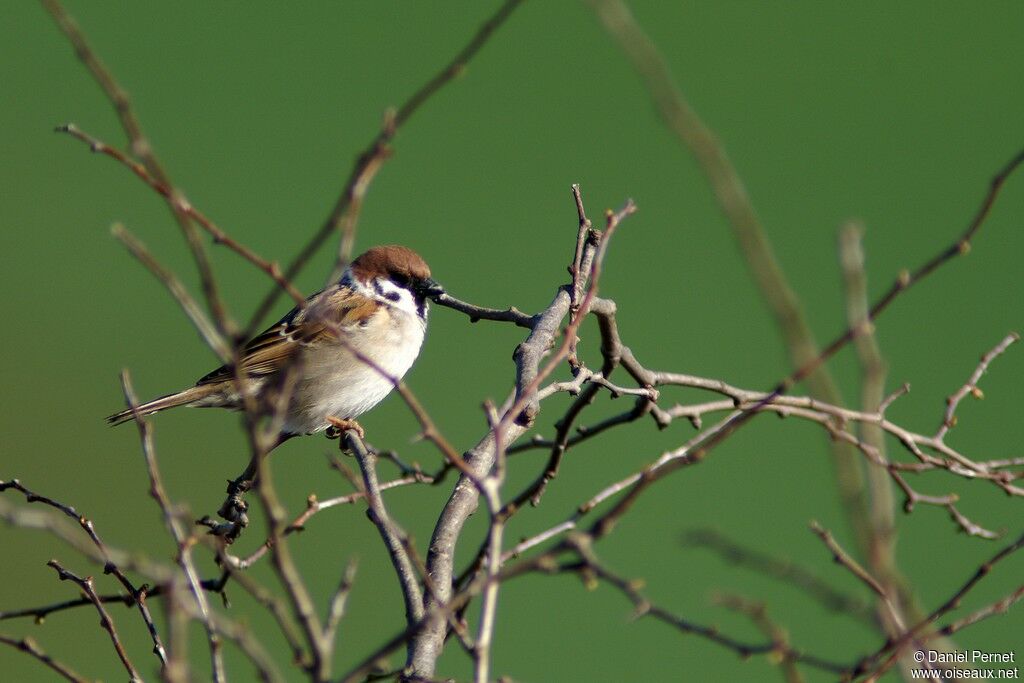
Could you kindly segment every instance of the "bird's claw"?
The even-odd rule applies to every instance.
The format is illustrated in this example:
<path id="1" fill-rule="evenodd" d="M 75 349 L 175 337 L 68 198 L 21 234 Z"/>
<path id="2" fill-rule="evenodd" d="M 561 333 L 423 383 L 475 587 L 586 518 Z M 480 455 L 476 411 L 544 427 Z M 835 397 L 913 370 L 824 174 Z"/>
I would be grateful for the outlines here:
<path id="1" fill-rule="evenodd" d="M 326 418 L 330 424 L 325 433 L 328 439 L 338 439 L 347 431 L 353 431 L 361 440 L 365 438 L 365 431 L 361 425 L 354 419 L 344 419 L 333 417 Z"/>

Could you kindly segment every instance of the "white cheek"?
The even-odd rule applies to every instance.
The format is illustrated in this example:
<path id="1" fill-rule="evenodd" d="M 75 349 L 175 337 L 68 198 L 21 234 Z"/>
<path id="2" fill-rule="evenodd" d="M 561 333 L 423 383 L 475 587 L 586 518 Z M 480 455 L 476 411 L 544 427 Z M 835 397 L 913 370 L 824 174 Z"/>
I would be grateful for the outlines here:
<path id="1" fill-rule="evenodd" d="M 380 278 L 376 281 L 375 287 L 380 293 L 377 298 L 391 307 L 398 310 L 418 317 L 418 308 L 415 300 L 412 294 L 408 289 L 399 286 L 387 279 Z"/>

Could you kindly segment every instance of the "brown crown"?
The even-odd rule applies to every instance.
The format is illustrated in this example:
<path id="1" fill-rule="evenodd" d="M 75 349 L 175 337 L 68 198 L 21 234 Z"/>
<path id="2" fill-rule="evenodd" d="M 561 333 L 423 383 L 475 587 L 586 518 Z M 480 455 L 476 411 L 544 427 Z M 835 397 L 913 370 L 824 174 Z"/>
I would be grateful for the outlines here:
<path id="1" fill-rule="evenodd" d="M 351 265 L 352 273 L 362 281 L 367 281 L 375 277 L 383 276 L 400 280 L 418 281 L 430 278 L 430 269 L 424 260 L 414 251 L 406 247 L 398 245 L 386 245 L 374 247 L 365 252 L 354 260 Z"/>

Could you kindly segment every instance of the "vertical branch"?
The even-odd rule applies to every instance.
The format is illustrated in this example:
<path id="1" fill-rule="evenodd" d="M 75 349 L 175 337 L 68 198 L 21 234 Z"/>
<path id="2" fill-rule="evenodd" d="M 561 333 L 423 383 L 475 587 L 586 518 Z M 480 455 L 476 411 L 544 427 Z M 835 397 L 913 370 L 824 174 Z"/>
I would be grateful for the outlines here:
<path id="1" fill-rule="evenodd" d="M 434 528 L 427 559 L 427 568 L 435 589 L 425 597 L 426 614 L 422 627 L 413 634 L 412 648 L 407 664 L 413 677 L 432 678 L 442 648 L 447 622 L 443 612 L 453 593 L 453 571 L 455 547 L 467 519 L 477 508 L 479 490 L 470 477 L 463 475 L 459 479 Z M 527 340 L 516 351 L 517 385 L 522 387 L 532 379 L 541 356 L 553 343 L 560 322 L 569 311 L 570 297 L 564 288 L 558 291 L 550 305 L 537 319 Z M 486 435 L 464 457 L 464 461 L 471 467 L 478 478 L 486 477 L 495 461 L 497 443 L 493 429 L 489 429 Z M 509 444 L 526 431 L 526 426 L 518 421 L 512 421 L 503 427 L 502 441 Z"/>
<path id="2" fill-rule="evenodd" d="M 530 334 L 515 352 L 516 375 L 515 394 L 510 406 L 482 439 L 464 458 L 475 477 L 464 471 L 437 522 L 432 536 L 427 562 L 428 573 L 437 590 L 427 595 L 425 624 L 415 635 L 407 664 L 412 677 L 431 678 L 443 646 L 447 623 L 442 610 L 452 595 L 455 548 L 467 518 L 477 509 L 480 491 L 484 489 L 491 519 L 488 543 L 489 571 L 498 571 L 503 520 L 499 519 L 500 503 L 498 497 L 499 481 L 490 476 L 492 468 L 503 458 L 506 446 L 524 433 L 539 411 L 538 388 L 544 380 L 568 355 L 579 324 L 585 317 L 596 297 L 596 283 L 599 279 L 602 258 L 610 238 L 621 221 L 637 209 L 631 200 L 619 211 L 606 213 L 607 225 L 599 244 L 590 248 L 594 256 L 583 255 L 581 262 L 589 265 L 590 286 L 580 304 L 578 316 L 566 329 L 562 343 L 542 367 L 540 362 L 555 342 L 560 322 L 571 311 L 573 283 L 560 288 L 551 304 L 538 316 Z M 481 656 L 478 647 L 477 676 L 481 675 L 490 655 Z M 492 611 L 497 594 L 492 592 L 487 610 Z M 482 634 L 487 645 L 491 636 Z"/>
<path id="3" fill-rule="evenodd" d="M 311 652 L 312 661 L 308 671 L 316 683 L 326 681 L 329 676 L 331 663 L 327 644 L 324 637 L 324 631 L 318 618 L 308 588 L 301 577 L 284 536 L 286 525 L 286 514 L 273 485 L 271 470 L 264 450 L 261 446 L 258 432 L 260 427 L 250 417 L 248 426 L 252 442 L 254 458 L 257 465 L 256 481 L 258 494 L 266 517 L 269 530 L 271 560 L 274 571 L 284 588 Z"/>
<path id="4" fill-rule="evenodd" d="M 405 606 L 407 624 L 412 625 L 422 618 L 424 609 L 423 598 L 416 570 L 403 541 L 406 535 L 391 519 L 384 504 L 376 470 L 376 454 L 369 450 L 358 435 L 350 429 L 345 434 L 344 443 L 353 451 L 361 472 L 368 509 L 367 514 L 371 521 L 377 528 L 386 547 L 399 580 Z"/>
<path id="5" fill-rule="evenodd" d="M 590 265 L 588 256 L 592 259 L 595 248 L 600 239 L 600 233 L 593 230 L 591 221 L 587 218 L 579 185 L 574 183 L 571 187 L 579 218 L 579 225 L 574 256 L 569 269 L 571 280 L 570 324 L 574 322 L 580 313 L 581 300 L 584 293 L 590 272 Z M 577 342 L 574 336 L 570 343 L 569 360 L 572 367 L 577 367 L 579 363 L 576 352 L 576 346 Z"/>
<path id="6" fill-rule="evenodd" d="M 485 479 L 483 492 L 490 516 L 489 532 L 486 553 L 486 569 L 489 580 L 484 590 L 480 626 L 477 640 L 475 682 L 486 683 L 489 671 L 490 653 L 499 583 L 494 580 L 500 569 L 505 516 L 502 511 L 499 492 L 504 479 L 506 442 L 503 438 L 505 425 L 522 420 L 521 413 L 527 406 L 539 406 L 537 392 L 541 383 L 567 358 L 571 359 L 575 356 L 576 335 L 582 321 L 589 312 L 597 293 L 604 256 L 612 236 L 623 220 L 637 209 L 630 199 L 619 212 L 607 211 L 605 231 L 599 235 L 593 232 L 586 218 L 578 185 L 571 187 L 580 218 L 576 252 L 582 254 L 569 269 L 574 278 L 569 287 L 570 291 L 569 322 L 561 345 L 542 367 L 530 373 L 530 382 L 517 385 L 515 401 L 491 427 L 495 442 L 494 471 Z M 581 301 L 577 299 L 585 285 L 587 290 Z M 526 419 L 532 422 L 532 414 Z"/>
<path id="7" fill-rule="evenodd" d="M 134 421 L 138 429 L 150 485 L 149 492 L 158 505 L 162 513 L 165 527 L 177 546 L 177 562 L 185 577 L 191 593 L 196 603 L 207 637 L 211 661 L 212 679 L 217 683 L 226 680 L 220 638 L 213 623 L 211 609 L 192 557 L 193 539 L 186 531 L 175 514 L 163 484 L 158 465 L 149 421 L 137 412 L 137 400 L 127 371 L 122 371 L 121 380 L 126 401 L 133 414 Z M 176 642 L 182 645 L 186 639 L 179 637 Z M 173 592 L 169 600 L 178 599 Z"/>
<path id="8" fill-rule="evenodd" d="M 506 518 L 500 514 L 501 504 L 499 493 L 502 481 L 496 473 L 484 481 L 484 492 L 486 503 L 491 514 L 485 552 L 485 572 L 487 580 L 483 590 L 479 624 L 474 654 L 475 659 L 474 676 L 474 683 L 487 683 L 489 679 L 491 652 L 496 615 L 499 584 L 497 578 L 501 568 L 503 541 Z"/>
<path id="9" fill-rule="evenodd" d="M 333 650 L 338 628 L 345 613 L 348 597 L 355 579 L 357 564 L 354 560 L 350 560 L 342 576 L 341 582 L 330 600 L 324 631 L 324 637 Z"/>
<path id="10" fill-rule="evenodd" d="M 165 678 L 171 683 L 189 683 L 192 679 L 189 663 L 189 646 L 188 619 L 182 594 L 184 590 L 179 581 L 170 581 L 167 585 L 165 602 L 168 637 L 168 661 L 165 671 Z"/>
<path id="11" fill-rule="evenodd" d="M 863 330 L 854 340 L 854 346 L 862 369 L 861 410 L 867 413 L 878 413 L 885 398 L 886 364 L 882 357 L 869 316 L 864 252 L 862 243 L 863 227 L 855 223 L 848 223 L 841 228 L 839 239 L 840 261 L 846 292 L 847 323 L 850 328 Z M 880 467 L 868 467 L 867 480 L 870 496 L 867 559 L 875 575 L 881 577 L 888 598 L 895 600 L 898 573 L 894 553 L 895 541 L 894 500 L 889 473 Z M 874 450 L 881 459 L 886 457 L 884 433 L 879 425 L 861 421 L 858 425 L 862 441 Z M 888 616 L 887 609 L 880 612 L 888 635 L 894 635 L 899 626 Z"/>
<path id="12" fill-rule="evenodd" d="M 623 51 L 642 80 L 658 112 L 666 126 L 692 154 L 702 169 L 726 218 L 764 301 L 773 315 L 788 349 L 793 368 L 805 367 L 819 357 L 819 347 L 805 317 L 798 297 L 789 284 L 739 175 L 729 159 L 721 142 L 690 106 L 676 84 L 664 59 L 651 39 L 646 35 L 622 0 L 589 0 L 605 28 Z M 868 536 L 864 520 L 868 519 L 868 503 L 865 496 L 863 468 L 853 449 L 846 444 L 832 440 L 830 447 L 834 456 L 837 484 L 847 516 L 862 549 L 867 547 Z M 838 389 L 827 371 L 817 364 L 806 378 L 814 396 L 835 405 L 842 403 Z"/>

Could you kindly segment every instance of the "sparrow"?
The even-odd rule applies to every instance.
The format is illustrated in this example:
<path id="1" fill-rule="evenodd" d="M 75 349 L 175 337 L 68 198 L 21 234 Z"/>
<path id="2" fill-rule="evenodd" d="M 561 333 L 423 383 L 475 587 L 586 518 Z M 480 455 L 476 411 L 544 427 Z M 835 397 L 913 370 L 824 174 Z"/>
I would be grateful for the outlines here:
<path id="1" fill-rule="evenodd" d="M 429 298 L 442 294 L 445 290 L 432 279 L 429 267 L 417 253 L 401 245 L 374 246 L 350 263 L 337 283 L 315 294 L 244 346 L 237 367 L 260 412 L 269 415 L 280 409 L 278 397 L 287 395 L 278 444 L 293 436 L 319 433 L 331 427 L 363 430 L 354 419 L 380 403 L 394 389 L 393 379 L 401 379 L 417 359 L 426 333 Z M 245 403 L 232 365 L 224 365 L 202 377 L 193 387 L 143 403 L 134 410 L 123 410 L 106 418 L 113 425 L 178 406 L 219 407 L 240 410 Z"/>

